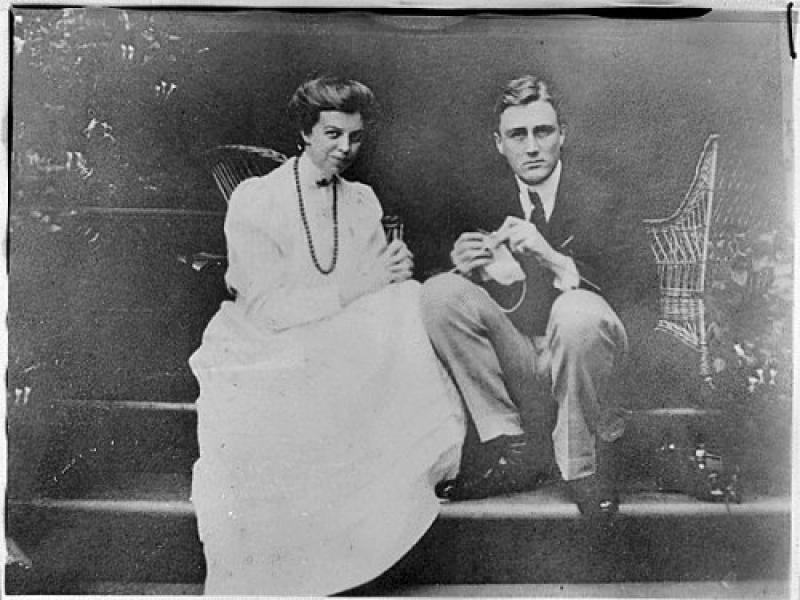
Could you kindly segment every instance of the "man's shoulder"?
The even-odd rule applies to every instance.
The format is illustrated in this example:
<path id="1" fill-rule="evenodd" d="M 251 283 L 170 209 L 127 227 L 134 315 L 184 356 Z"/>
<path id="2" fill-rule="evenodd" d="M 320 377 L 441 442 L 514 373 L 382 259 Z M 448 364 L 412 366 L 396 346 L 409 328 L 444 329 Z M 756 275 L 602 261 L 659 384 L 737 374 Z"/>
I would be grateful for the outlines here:
<path id="1" fill-rule="evenodd" d="M 564 163 L 559 184 L 559 194 L 574 199 L 610 200 L 619 197 L 621 193 L 618 181 L 612 173 L 605 172 L 584 163 L 574 161 Z"/>

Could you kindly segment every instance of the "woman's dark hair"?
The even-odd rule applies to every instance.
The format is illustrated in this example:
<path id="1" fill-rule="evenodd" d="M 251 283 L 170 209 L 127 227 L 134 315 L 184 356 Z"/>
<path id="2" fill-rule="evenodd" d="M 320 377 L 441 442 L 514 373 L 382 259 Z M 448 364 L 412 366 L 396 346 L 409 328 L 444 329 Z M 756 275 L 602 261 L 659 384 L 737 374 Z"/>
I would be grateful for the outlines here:
<path id="1" fill-rule="evenodd" d="M 552 87 L 546 80 L 530 75 L 525 76 L 509 81 L 506 85 L 495 107 L 495 125 L 499 124 L 502 113 L 511 106 L 523 106 L 540 100 L 550 103 L 556 112 L 559 122 L 563 122 L 559 102 L 553 93 Z"/>
<path id="2" fill-rule="evenodd" d="M 374 115 L 375 107 L 375 97 L 369 87 L 357 81 L 333 76 L 322 76 L 304 82 L 295 92 L 288 105 L 288 112 L 290 117 L 300 131 L 308 135 L 315 124 L 319 121 L 320 113 L 324 111 L 336 111 L 353 114 L 358 112 L 366 123 L 371 121 Z"/>

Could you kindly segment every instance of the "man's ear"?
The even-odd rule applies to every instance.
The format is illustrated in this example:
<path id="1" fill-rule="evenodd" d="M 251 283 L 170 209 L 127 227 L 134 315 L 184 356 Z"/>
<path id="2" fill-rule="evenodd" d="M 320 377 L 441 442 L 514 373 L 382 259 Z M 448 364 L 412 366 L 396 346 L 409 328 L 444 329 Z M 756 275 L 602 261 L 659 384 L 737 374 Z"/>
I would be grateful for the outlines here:
<path id="1" fill-rule="evenodd" d="M 497 150 L 500 154 L 503 154 L 502 145 L 502 140 L 500 134 L 496 130 L 493 134 L 494 143 Z"/>
<path id="2" fill-rule="evenodd" d="M 560 145 L 563 145 L 566 139 L 567 127 L 566 123 L 562 122 L 559 123 L 560 135 Z"/>

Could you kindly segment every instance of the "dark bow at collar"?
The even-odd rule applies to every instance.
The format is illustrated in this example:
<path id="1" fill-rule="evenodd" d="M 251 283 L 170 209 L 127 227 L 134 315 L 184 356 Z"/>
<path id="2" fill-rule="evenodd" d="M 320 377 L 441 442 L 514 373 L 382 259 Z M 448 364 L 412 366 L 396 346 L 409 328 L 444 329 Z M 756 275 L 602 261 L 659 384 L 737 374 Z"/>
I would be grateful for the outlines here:
<path id="1" fill-rule="evenodd" d="M 338 183 L 339 178 L 336 174 L 327 179 L 323 178 L 319 179 L 315 182 L 318 187 L 327 187 L 334 184 Z"/>

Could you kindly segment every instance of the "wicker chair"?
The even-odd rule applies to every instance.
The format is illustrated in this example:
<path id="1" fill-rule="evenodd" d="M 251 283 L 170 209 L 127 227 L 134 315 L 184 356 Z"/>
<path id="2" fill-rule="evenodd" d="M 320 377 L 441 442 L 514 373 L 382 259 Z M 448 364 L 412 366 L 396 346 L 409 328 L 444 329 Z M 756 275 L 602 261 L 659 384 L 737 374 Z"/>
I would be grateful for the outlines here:
<path id="1" fill-rule="evenodd" d="M 660 283 L 660 312 L 656 329 L 672 334 L 684 343 L 698 351 L 700 359 L 700 375 L 711 384 L 711 369 L 708 344 L 705 305 L 705 289 L 709 248 L 709 241 L 717 165 L 718 135 L 710 135 L 706 141 L 689 190 L 678 208 L 671 216 L 661 219 L 648 219 L 644 221 L 658 268 Z"/>
<path id="2" fill-rule="evenodd" d="M 288 159 L 285 155 L 273 149 L 246 145 L 222 145 L 211 149 L 206 154 L 211 173 L 227 205 L 231 195 L 238 184 L 246 179 L 267 174 L 276 167 Z M 188 265 L 197 272 L 214 267 L 223 267 L 228 263 L 225 255 L 203 252 L 199 252 L 188 256 L 184 255 L 178 256 L 178 261 Z"/>
<path id="3" fill-rule="evenodd" d="M 285 155 L 273 149 L 246 145 L 221 145 L 209 151 L 212 175 L 227 204 L 233 191 L 237 185 L 246 179 L 267 174 L 276 167 L 288 159 Z"/>

